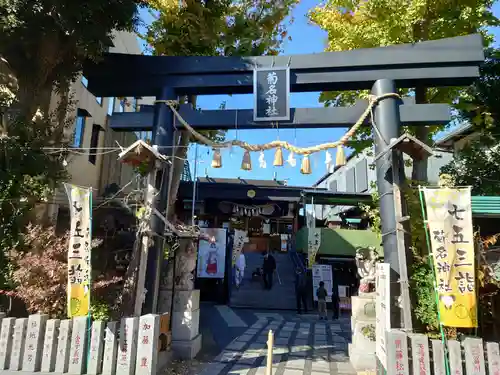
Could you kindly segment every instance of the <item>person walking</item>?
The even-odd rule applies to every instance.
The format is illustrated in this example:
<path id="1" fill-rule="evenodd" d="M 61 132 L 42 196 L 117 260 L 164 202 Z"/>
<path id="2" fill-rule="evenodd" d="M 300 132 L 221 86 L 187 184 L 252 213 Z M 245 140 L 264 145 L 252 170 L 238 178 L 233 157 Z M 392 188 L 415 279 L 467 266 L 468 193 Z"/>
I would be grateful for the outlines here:
<path id="1" fill-rule="evenodd" d="M 319 319 L 322 320 L 327 320 L 327 306 L 326 302 L 327 292 L 324 286 L 324 282 L 322 281 L 321 281 L 317 290 L 316 293 L 318 300 L 318 307 Z"/>
<path id="2" fill-rule="evenodd" d="M 272 289 L 273 283 L 273 274 L 276 269 L 276 262 L 274 257 L 268 252 L 266 252 L 264 256 L 263 269 L 263 276 L 265 289 L 270 290 Z"/>
<path id="3" fill-rule="evenodd" d="M 299 268 L 297 268 L 295 278 L 295 289 L 297 305 L 297 310 L 298 314 L 302 314 L 302 307 L 305 313 L 309 312 L 308 311 L 307 306 L 307 278 L 304 272 Z"/>
<path id="4" fill-rule="evenodd" d="M 246 260 L 243 251 L 241 251 L 239 256 L 235 264 L 236 268 L 235 280 L 236 288 L 240 289 L 239 288 L 242 282 L 244 277 L 244 273 L 246 266 Z"/>

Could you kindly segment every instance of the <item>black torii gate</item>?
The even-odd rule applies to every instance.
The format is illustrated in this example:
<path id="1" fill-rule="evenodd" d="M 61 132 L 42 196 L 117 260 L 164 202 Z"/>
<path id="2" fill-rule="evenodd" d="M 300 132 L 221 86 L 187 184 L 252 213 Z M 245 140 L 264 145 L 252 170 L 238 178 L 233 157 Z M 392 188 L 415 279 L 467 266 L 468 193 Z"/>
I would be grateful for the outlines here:
<path id="1" fill-rule="evenodd" d="M 290 67 L 290 92 L 334 91 L 368 89 L 376 96 L 397 92 L 400 88 L 459 86 L 470 85 L 479 75 L 478 67 L 484 60 L 482 39 L 479 34 L 420 43 L 340 52 L 290 56 L 239 57 L 181 57 L 108 54 L 97 64 L 89 63 L 83 70 L 89 81 L 88 89 L 97 97 L 141 96 L 156 96 L 155 107 L 143 107 L 139 113 L 114 113 L 110 122 L 111 129 L 118 131 L 153 130 L 153 144 L 170 148 L 173 144 L 173 113 L 164 101 L 175 100 L 182 95 L 244 94 L 253 92 L 255 68 Z M 401 313 L 396 301 L 400 293 L 399 285 L 400 269 L 397 239 L 397 228 L 402 218 L 396 217 L 393 190 L 391 152 L 382 153 L 391 139 L 399 138 L 401 125 L 420 125 L 445 124 L 450 121 L 450 107 L 444 104 L 416 104 L 411 100 L 402 101 L 394 97 L 388 97 L 376 104 L 374 112 L 378 130 L 374 132 L 375 150 L 379 157 L 376 163 L 383 236 L 384 258 L 391 268 L 392 290 L 391 327 L 396 328 L 401 326 Z M 254 122 L 252 110 L 227 110 L 199 111 L 186 104 L 178 109 L 182 117 L 196 130 L 221 129 L 260 129 L 273 127 L 273 122 Z M 279 121 L 280 128 L 334 127 L 350 127 L 356 122 L 366 107 L 365 102 L 351 107 L 291 109 L 289 121 Z M 146 287 L 147 291 L 145 312 L 154 312 L 158 295 L 160 266 L 163 252 L 158 241 L 149 251 Z M 166 207 L 168 183 L 163 183 L 157 209 L 162 213 Z M 156 219 L 152 228 L 160 234 L 164 229 L 164 225 Z"/>

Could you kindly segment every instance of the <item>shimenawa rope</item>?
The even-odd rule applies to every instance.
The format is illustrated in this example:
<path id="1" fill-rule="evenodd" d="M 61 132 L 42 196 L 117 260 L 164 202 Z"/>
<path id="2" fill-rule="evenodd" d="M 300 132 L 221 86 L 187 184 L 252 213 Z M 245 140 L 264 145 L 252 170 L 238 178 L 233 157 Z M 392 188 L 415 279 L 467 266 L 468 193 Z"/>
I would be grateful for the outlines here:
<path id="1" fill-rule="evenodd" d="M 378 96 L 370 95 L 368 98 L 369 102 L 368 106 L 358 120 L 338 141 L 325 143 L 310 147 L 302 148 L 291 144 L 285 141 L 276 140 L 268 143 L 254 145 L 238 140 L 234 140 L 222 142 L 215 142 L 201 134 L 191 127 L 182 117 L 177 110 L 178 101 L 174 100 L 157 100 L 153 103 L 164 103 L 168 105 L 177 118 L 194 137 L 200 142 L 214 149 L 220 149 L 232 146 L 237 146 L 245 150 L 253 152 L 267 150 L 281 147 L 296 154 L 305 155 L 309 155 L 320 151 L 338 147 L 346 144 L 364 122 L 371 113 L 374 106 L 381 100 L 392 97 L 401 99 L 400 95 L 396 93 L 389 93 Z"/>

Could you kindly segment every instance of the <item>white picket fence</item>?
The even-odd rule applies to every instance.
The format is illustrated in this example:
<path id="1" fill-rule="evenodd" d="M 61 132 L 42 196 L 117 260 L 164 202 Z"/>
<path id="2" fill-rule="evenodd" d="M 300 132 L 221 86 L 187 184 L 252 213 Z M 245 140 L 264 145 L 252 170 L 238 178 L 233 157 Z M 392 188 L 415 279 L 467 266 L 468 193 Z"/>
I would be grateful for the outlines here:
<path id="1" fill-rule="evenodd" d="M 0 372 L 31 372 L 54 373 L 120 375 L 149 375 L 156 374 L 159 356 L 160 316 L 151 314 L 142 316 L 122 319 L 120 325 L 116 322 L 94 321 L 89 328 L 89 320 L 86 316 L 66 320 L 48 319 L 47 315 L 36 314 L 25 318 L 3 318 L 1 322 L 0 341 Z"/>
<path id="2" fill-rule="evenodd" d="M 424 334 L 407 334 L 398 330 L 390 330 L 386 336 L 387 375 L 446 375 L 445 354 L 443 342 L 439 340 L 430 340 Z M 488 342 L 484 344 L 481 338 L 467 338 L 461 342 L 454 340 L 447 340 L 448 361 L 451 375 L 500 375 L 500 355 L 499 344 L 495 342 Z"/>

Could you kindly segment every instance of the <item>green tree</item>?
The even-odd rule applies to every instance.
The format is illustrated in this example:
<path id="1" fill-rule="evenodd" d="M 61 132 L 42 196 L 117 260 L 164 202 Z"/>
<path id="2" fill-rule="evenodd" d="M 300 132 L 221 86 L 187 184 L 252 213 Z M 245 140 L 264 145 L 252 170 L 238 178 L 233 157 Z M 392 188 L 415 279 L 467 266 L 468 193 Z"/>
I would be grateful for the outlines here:
<path id="1" fill-rule="evenodd" d="M 456 0 L 451 2 L 447 0 L 383 0 L 327 0 L 324 5 L 314 8 L 310 13 L 310 20 L 329 33 L 327 51 L 342 51 L 363 48 L 386 46 L 394 44 L 411 43 L 470 34 L 480 32 L 484 35 L 486 44 L 492 41 L 492 37 L 486 33 L 486 27 L 499 25 L 499 21 L 492 13 L 491 8 L 495 0 Z M 414 92 L 417 103 L 438 102 L 452 102 L 457 96 L 460 90 L 440 89 L 431 89 L 424 87 L 415 87 Z M 322 94 L 321 99 L 328 105 L 339 105 L 352 103 L 356 98 L 366 95 L 366 92 L 330 92 Z M 431 143 L 432 137 L 440 128 L 427 126 L 410 130 L 421 140 L 427 143 Z M 412 180 L 427 181 L 427 161 L 420 162 L 414 161 L 413 166 Z M 372 141 L 370 129 L 359 132 L 357 150 L 366 148 Z"/>
<path id="2" fill-rule="evenodd" d="M 277 0 L 273 1 L 261 0 L 184 0 L 181 5 L 177 0 L 151 0 L 150 5 L 155 18 L 144 36 L 153 55 L 179 55 L 190 56 L 197 55 L 220 56 L 244 56 L 275 55 L 279 53 L 283 41 L 288 37 L 285 20 L 298 0 Z M 177 145 L 172 182 L 169 195 L 170 203 L 169 218 L 173 213 L 174 202 L 176 198 L 187 150 L 187 145 L 194 140 L 187 131 L 182 131 Z M 224 137 L 224 132 L 203 133 L 213 139 L 221 141 Z M 187 99 L 196 107 L 196 98 L 192 97 Z"/>
<path id="3" fill-rule="evenodd" d="M 459 186 L 472 185 L 472 193 L 476 195 L 498 195 L 500 191 L 498 185 L 500 181 L 500 115 L 497 103 L 500 101 L 500 49 L 491 49 L 486 51 L 486 60 L 480 70 L 481 78 L 465 91 L 457 105 L 458 111 L 458 117 L 460 121 L 473 127 L 475 133 L 465 147 L 456 152 L 452 161 L 441 169 L 442 173 L 448 175 L 453 185 Z"/>
<path id="4" fill-rule="evenodd" d="M 65 0 L 0 0 L 0 54 L 8 63 L 18 83 L 17 98 L 15 106 L 18 111 L 17 116 L 28 123 L 39 107 L 43 113 L 47 112 L 51 93 L 54 89 L 67 90 L 68 83 L 75 79 L 82 70 L 82 64 L 85 60 L 98 58 L 112 43 L 112 30 L 132 30 L 137 24 L 137 6 L 143 4 L 143 0 L 89 0 L 82 3 Z"/>
<path id="5" fill-rule="evenodd" d="M 37 202 L 42 201 L 52 194 L 59 183 L 67 177 L 59 155 L 52 155 L 43 149 L 47 146 L 64 146 L 69 141 L 65 135 L 65 130 L 72 122 L 68 115 L 73 107 L 69 90 L 70 84 L 80 74 L 83 62 L 88 59 L 97 59 L 112 44 L 112 30 L 133 30 L 137 23 L 137 7 L 146 3 L 141 0 L 92 0 L 81 2 L 62 0 L 0 0 L 0 220 L 0 266 L 1 284 L 5 284 L 9 269 L 5 253 L 17 246 L 29 215 Z M 50 111 L 51 96 L 55 92 L 60 96 L 55 111 Z"/>

